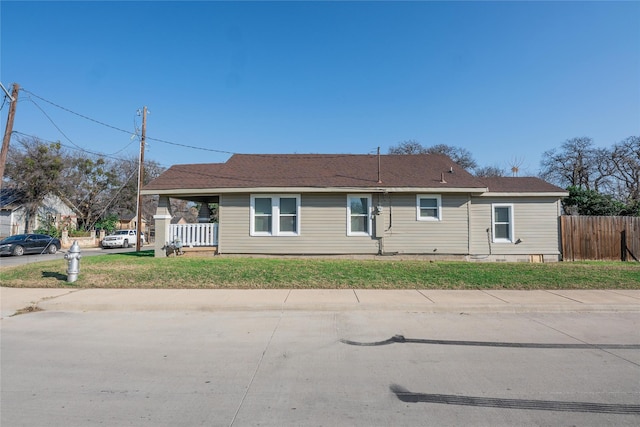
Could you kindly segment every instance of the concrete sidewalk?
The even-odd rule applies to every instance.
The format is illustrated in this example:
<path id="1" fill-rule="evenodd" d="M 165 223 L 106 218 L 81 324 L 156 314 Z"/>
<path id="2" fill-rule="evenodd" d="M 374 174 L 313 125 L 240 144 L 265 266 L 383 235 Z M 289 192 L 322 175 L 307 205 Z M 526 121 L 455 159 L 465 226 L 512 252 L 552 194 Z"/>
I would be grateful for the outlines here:
<path id="1" fill-rule="evenodd" d="M 2 318 L 9 317 L 20 311 L 37 309 L 53 311 L 222 311 L 245 310 L 318 310 L 331 311 L 354 310 L 438 312 L 532 312 L 615 311 L 640 312 L 640 290 L 536 290 L 528 291 L 506 290 L 365 290 L 279 289 L 275 290 L 199 289 L 85 289 L 73 290 L 53 288 L 49 289 L 6 288 L 2 287 L 0 293 Z"/>

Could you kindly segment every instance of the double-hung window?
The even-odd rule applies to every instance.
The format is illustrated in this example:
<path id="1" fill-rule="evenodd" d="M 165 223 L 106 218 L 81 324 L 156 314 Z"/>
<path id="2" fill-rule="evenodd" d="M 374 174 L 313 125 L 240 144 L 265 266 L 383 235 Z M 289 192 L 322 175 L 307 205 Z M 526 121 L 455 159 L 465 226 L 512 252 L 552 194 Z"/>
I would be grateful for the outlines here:
<path id="1" fill-rule="evenodd" d="M 417 199 L 416 203 L 417 209 L 417 221 L 440 221 L 442 218 L 441 195 L 417 195 Z"/>
<path id="2" fill-rule="evenodd" d="M 296 236 L 300 234 L 300 195 L 251 195 L 251 236 Z"/>
<path id="3" fill-rule="evenodd" d="M 347 236 L 371 236 L 371 195 L 348 195 L 347 200 Z"/>
<path id="4" fill-rule="evenodd" d="M 272 220 L 273 216 L 273 209 L 272 204 L 273 198 L 269 197 L 252 197 L 251 204 L 253 217 L 252 220 L 252 235 L 271 235 L 273 230 Z"/>
<path id="5" fill-rule="evenodd" d="M 513 208 L 513 204 L 492 204 L 492 220 L 493 242 L 498 243 L 509 243 L 513 242 L 514 231 Z"/>
<path id="6" fill-rule="evenodd" d="M 279 197 L 279 230 L 280 234 L 290 233 L 293 234 L 298 234 L 298 222 L 299 198 L 293 197 Z"/>

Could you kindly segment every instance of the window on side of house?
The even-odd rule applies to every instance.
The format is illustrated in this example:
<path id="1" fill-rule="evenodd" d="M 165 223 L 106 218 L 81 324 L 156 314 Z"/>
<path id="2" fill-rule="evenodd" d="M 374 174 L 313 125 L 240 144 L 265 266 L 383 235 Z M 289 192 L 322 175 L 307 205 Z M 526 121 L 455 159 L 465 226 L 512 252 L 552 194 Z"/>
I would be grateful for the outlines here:
<path id="1" fill-rule="evenodd" d="M 426 195 L 417 195 L 417 199 L 416 203 L 417 209 L 417 221 L 438 221 L 442 220 L 442 207 L 441 196 L 437 194 L 433 195 Z"/>
<path id="2" fill-rule="evenodd" d="M 514 234 L 513 205 L 511 204 L 492 204 L 492 220 L 493 242 L 498 243 L 512 243 Z"/>
<path id="3" fill-rule="evenodd" d="M 371 236 L 371 195 L 348 195 L 347 200 L 347 236 Z"/>
<path id="4" fill-rule="evenodd" d="M 251 236 L 296 236 L 300 234 L 300 195 L 251 195 Z"/>
<path id="5" fill-rule="evenodd" d="M 279 235 L 296 235 L 298 234 L 299 202 L 299 197 L 279 197 Z"/>

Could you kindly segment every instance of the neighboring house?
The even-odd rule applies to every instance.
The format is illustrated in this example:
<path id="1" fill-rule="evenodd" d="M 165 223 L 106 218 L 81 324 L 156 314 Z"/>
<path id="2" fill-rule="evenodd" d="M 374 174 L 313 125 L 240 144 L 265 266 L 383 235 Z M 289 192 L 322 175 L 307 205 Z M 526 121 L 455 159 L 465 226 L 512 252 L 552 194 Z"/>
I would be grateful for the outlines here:
<path id="1" fill-rule="evenodd" d="M 137 218 L 136 214 L 125 214 L 119 216 L 118 220 L 117 229 L 121 230 L 132 229 L 137 229 L 136 225 L 137 223 Z M 141 232 L 145 231 L 146 220 L 142 217 Z"/>
<path id="2" fill-rule="evenodd" d="M 226 163 L 174 165 L 145 187 L 141 193 L 160 196 L 156 219 L 156 256 L 164 256 L 161 246 L 168 238 L 171 217 L 169 197 L 204 203 L 219 203 L 218 252 L 222 254 L 267 254 L 330 255 L 373 254 L 383 255 L 404 254 L 428 255 L 441 259 L 509 261 L 556 261 L 561 259 L 559 233 L 560 199 L 568 195 L 566 191 L 536 178 L 476 178 L 443 155 L 233 155 Z"/>
<path id="3" fill-rule="evenodd" d="M 32 230 L 27 230 L 27 214 L 23 202 L 23 194 L 19 191 L 7 188 L 0 189 L 0 237 L 4 237 L 34 231 Z M 48 222 L 56 226 L 67 225 L 74 229 L 77 224 L 77 217 L 74 211 L 57 196 L 50 194 L 43 201 L 37 212 L 34 222 L 34 230 Z"/>
<path id="4" fill-rule="evenodd" d="M 175 225 L 181 225 L 186 224 L 188 223 L 186 219 L 182 216 L 181 215 L 179 216 L 171 217 L 170 224 Z"/>

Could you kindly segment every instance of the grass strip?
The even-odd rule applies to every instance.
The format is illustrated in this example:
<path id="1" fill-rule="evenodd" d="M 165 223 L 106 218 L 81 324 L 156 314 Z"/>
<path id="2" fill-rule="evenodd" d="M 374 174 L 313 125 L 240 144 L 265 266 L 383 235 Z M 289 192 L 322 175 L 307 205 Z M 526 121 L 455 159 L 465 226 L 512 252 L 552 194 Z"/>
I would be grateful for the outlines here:
<path id="1" fill-rule="evenodd" d="M 66 263 L 63 259 L 0 269 L 0 282 L 4 287 L 143 288 L 229 288 L 245 289 L 254 288 L 272 289 L 283 288 L 346 289 L 640 289 L 640 264 L 616 262 L 568 262 L 543 264 L 523 263 L 491 263 L 378 260 L 361 260 L 298 258 L 189 257 L 154 258 L 152 252 L 112 254 L 82 258 L 79 279 L 72 284 L 66 283 Z"/>

